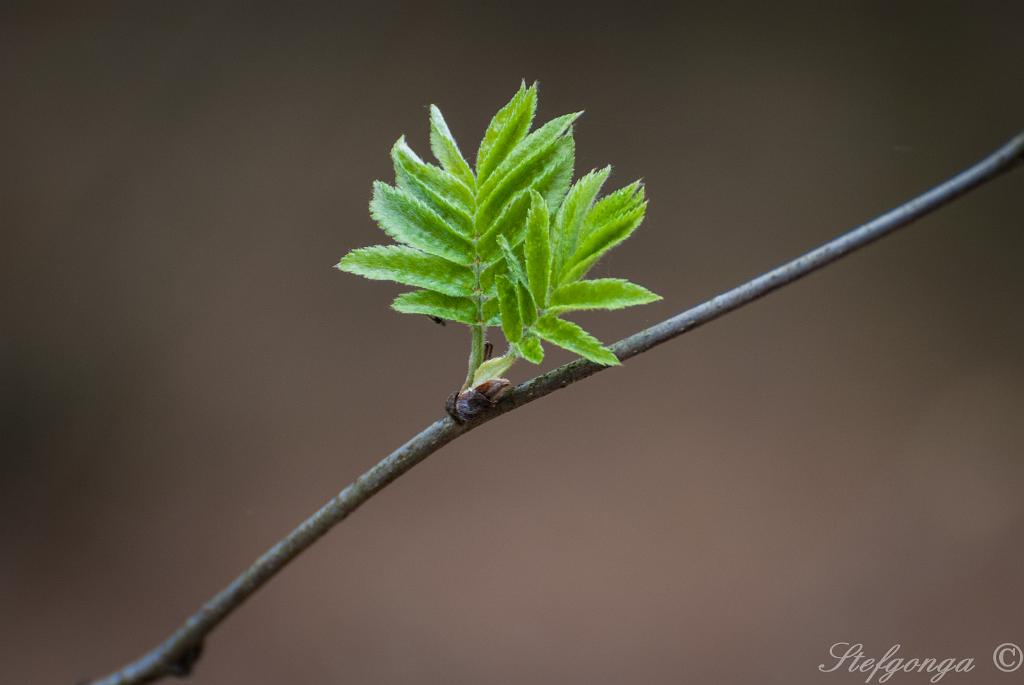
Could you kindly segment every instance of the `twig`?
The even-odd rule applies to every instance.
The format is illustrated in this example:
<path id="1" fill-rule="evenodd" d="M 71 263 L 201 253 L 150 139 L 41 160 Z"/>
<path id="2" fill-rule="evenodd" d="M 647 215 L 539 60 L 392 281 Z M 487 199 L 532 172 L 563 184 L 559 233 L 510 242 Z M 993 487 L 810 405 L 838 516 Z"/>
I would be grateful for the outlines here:
<path id="1" fill-rule="evenodd" d="M 580 359 L 521 384 L 492 409 L 469 423 L 460 424 L 447 417 L 436 421 L 371 468 L 270 549 L 184 623 L 167 640 L 137 660 L 105 678 L 93 681 L 93 685 L 133 685 L 151 682 L 168 675 L 186 676 L 198 657 L 205 636 L 299 554 L 391 482 L 449 442 L 496 417 L 608 368 Z M 628 359 L 747 304 L 909 224 L 1005 172 L 1024 160 L 1024 132 L 984 159 L 958 175 L 905 204 L 777 268 L 664 321 L 615 343 L 611 348 L 622 361 Z"/>

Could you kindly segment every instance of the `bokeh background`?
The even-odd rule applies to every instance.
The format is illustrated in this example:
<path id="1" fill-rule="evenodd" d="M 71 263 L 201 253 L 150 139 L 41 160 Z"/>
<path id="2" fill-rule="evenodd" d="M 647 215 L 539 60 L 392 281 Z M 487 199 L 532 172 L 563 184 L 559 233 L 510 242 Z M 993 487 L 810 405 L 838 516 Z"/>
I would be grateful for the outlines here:
<path id="1" fill-rule="evenodd" d="M 6 4 L 0 15 L 2 297 L 0 515 L 0 640 L 6 682 L 69 683 L 108 672 L 152 646 L 262 551 L 358 474 L 441 413 L 444 397 L 462 380 L 468 335 L 387 308 L 398 288 L 341 274 L 330 267 L 349 249 L 382 240 L 367 211 L 371 180 L 391 177 L 388 149 L 401 133 L 426 154 L 428 103 L 442 107 L 464 150 L 472 154 L 489 117 L 524 79 L 541 81 L 541 118 L 586 108 L 577 130 L 578 171 L 612 162 L 614 188 L 642 176 L 652 197 L 647 223 L 597 270 L 646 284 L 666 299 L 633 311 L 580 318 L 608 342 L 701 301 L 896 205 L 978 159 L 1024 126 L 1024 5 L 1013 3 L 617 4 L 372 4 Z M 862 642 L 871 657 L 900 642 L 906 656 L 975 657 L 977 669 L 948 682 L 995 682 L 990 653 L 1002 641 L 1024 642 L 1020 577 L 1024 554 L 1024 317 L 1024 171 L 997 181 L 892 238 L 720 321 L 473 432 L 404 476 L 286 570 L 211 636 L 194 683 L 504 683 L 863 682 L 864 675 L 818 673 L 834 641 Z M 546 369 L 570 358 L 550 352 Z"/>

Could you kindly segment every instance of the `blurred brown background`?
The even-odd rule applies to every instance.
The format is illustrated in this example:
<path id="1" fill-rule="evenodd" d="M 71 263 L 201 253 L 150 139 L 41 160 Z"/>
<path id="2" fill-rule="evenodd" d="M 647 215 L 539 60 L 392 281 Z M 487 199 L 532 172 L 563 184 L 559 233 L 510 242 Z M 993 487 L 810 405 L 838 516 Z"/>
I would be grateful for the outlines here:
<path id="1" fill-rule="evenodd" d="M 899 203 L 978 159 L 1024 126 L 1024 6 L 1009 2 L 756 7 L 739 4 L 566 6 L 393 4 L 40 6 L 9 7 L 0 13 L 2 284 L 0 522 L 0 634 L 7 682 L 66 683 L 107 672 L 152 646 L 280 536 L 368 466 L 441 413 L 443 399 L 462 379 L 468 334 L 388 310 L 397 288 L 330 269 L 347 249 L 383 240 L 366 213 L 372 179 L 391 178 L 388 148 L 402 132 L 426 155 L 428 103 L 441 105 L 465 151 L 473 153 L 488 118 L 524 78 L 541 80 L 541 118 L 586 108 L 577 130 L 578 171 L 613 162 L 615 187 L 643 176 L 652 201 L 646 224 L 597 271 L 638 280 L 666 297 L 657 305 L 581 319 L 607 342 L 684 309 Z M 417 467 L 298 560 L 211 636 L 194 683 L 504 683 L 863 682 L 865 676 L 817 672 L 834 641 L 863 642 L 872 657 L 899 641 L 906 656 L 974 656 L 978 668 L 946 682 L 997 682 L 990 654 L 1001 641 L 1022 642 L 1024 327 L 1024 172 L 1018 171 L 874 247 L 699 331 L 474 432 Z M 552 352 L 546 369 L 569 358 Z"/>

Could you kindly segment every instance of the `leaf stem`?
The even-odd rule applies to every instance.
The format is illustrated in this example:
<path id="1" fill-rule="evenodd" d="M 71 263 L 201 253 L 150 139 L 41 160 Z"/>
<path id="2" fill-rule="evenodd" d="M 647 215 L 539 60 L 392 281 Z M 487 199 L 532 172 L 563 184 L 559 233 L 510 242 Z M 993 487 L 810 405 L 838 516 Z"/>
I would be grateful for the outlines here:
<path id="1" fill-rule="evenodd" d="M 466 379 L 461 389 L 465 390 L 471 387 L 477 370 L 483 362 L 484 352 L 484 328 L 482 324 L 480 325 L 471 325 L 471 348 L 468 363 L 468 371 Z M 482 306 L 478 298 L 478 312 L 482 313 Z"/>

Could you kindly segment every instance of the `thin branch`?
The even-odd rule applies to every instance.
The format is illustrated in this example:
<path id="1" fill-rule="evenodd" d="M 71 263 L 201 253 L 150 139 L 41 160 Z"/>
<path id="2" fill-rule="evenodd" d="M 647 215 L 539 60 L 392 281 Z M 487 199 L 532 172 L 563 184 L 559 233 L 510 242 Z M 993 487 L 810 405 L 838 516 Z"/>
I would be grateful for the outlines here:
<path id="1" fill-rule="evenodd" d="M 186 676 L 198 657 L 205 636 L 299 554 L 391 482 L 454 439 L 492 419 L 607 368 L 579 359 L 519 385 L 490 411 L 468 423 L 460 424 L 447 417 L 433 423 L 367 471 L 271 548 L 192 616 L 162 644 L 117 672 L 96 681 L 92 685 L 133 685 L 151 682 L 169 675 Z M 664 321 L 615 343 L 611 349 L 624 361 L 747 304 L 893 232 L 934 211 L 963 194 L 982 185 L 1024 161 L 1024 133 L 1020 134 L 982 161 L 913 200 L 781 266 Z"/>

